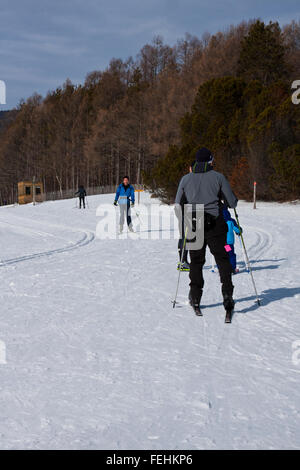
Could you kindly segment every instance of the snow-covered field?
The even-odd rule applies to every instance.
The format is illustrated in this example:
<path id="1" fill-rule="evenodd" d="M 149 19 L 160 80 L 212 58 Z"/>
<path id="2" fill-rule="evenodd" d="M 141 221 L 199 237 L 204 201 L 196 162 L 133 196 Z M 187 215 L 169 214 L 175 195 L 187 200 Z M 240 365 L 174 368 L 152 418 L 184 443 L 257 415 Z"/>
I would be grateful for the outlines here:
<path id="1" fill-rule="evenodd" d="M 183 273 L 179 293 L 180 306 L 172 308 L 177 278 L 177 240 L 139 240 L 137 235 L 116 240 L 100 240 L 95 237 L 97 204 L 114 201 L 112 195 L 90 197 L 87 211 L 75 210 L 75 200 L 48 202 L 43 204 L 0 208 L 0 274 L 1 278 L 0 351 L 0 449 L 300 449 L 300 272 L 299 263 L 300 205 L 259 203 L 255 212 L 250 204 L 240 203 L 238 210 L 262 303 L 260 308 L 256 305 L 249 273 L 243 272 L 234 277 L 236 309 L 232 324 L 225 325 L 218 274 L 205 269 L 204 318 L 197 318 L 187 304 L 188 274 Z M 236 247 L 241 269 L 243 259 L 238 241 Z M 144 194 L 142 202 L 154 202 Z"/>

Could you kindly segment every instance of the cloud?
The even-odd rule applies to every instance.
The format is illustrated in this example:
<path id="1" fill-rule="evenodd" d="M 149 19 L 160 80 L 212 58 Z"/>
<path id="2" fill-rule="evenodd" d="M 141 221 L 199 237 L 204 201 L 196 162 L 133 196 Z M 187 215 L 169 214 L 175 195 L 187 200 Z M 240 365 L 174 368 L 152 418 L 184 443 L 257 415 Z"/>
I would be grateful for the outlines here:
<path id="1" fill-rule="evenodd" d="M 59 87 L 68 76 L 75 82 L 83 79 L 89 71 L 105 68 L 112 57 L 125 58 L 136 55 L 145 43 L 149 43 L 154 36 L 159 34 L 172 45 L 187 32 L 201 37 L 205 30 L 213 33 L 231 24 L 257 17 L 267 20 L 278 20 L 282 24 L 289 22 L 294 17 L 299 18 L 299 0 L 263 0 L 213 0 L 209 2 L 205 0 L 56 0 L 48 1 L 30 0 L 1 0 L 0 8 L 1 28 L 0 53 L 0 79 L 7 80 L 8 105 L 12 106 L 16 104 L 21 96 L 25 97 L 31 95 L 35 90 L 44 95 L 50 87 Z"/>
<path id="2" fill-rule="evenodd" d="M 26 60 L 35 60 L 40 53 L 50 55 L 60 56 L 75 55 L 79 55 L 87 52 L 87 47 L 79 46 L 74 47 L 74 45 L 71 41 L 64 38 L 45 36 L 38 34 L 24 34 L 22 38 L 5 40 L 0 41 L 0 47 L 1 49 L 0 56 L 7 56 L 11 58 L 24 58 L 26 55 Z"/>

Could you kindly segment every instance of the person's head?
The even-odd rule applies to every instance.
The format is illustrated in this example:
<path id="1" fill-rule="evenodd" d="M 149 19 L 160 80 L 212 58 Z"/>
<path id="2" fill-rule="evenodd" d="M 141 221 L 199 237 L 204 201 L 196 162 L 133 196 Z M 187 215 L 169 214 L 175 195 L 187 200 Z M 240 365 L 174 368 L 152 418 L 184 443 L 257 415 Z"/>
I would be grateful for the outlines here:
<path id="1" fill-rule="evenodd" d="M 126 186 L 130 185 L 129 184 L 129 178 L 126 174 L 126 176 L 124 176 L 123 180 L 123 184 Z"/>
<path id="2" fill-rule="evenodd" d="M 211 152 L 211 151 L 204 147 L 202 147 L 196 152 L 195 159 L 192 163 L 190 167 L 190 172 L 194 172 L 196 167 L 197 167 L 197 164 L 203 165 L 207 164 L 212 166 L 214 158 Z"/>
<path id="3" fill-rule="evenodd" d="M 198 163 L 207 163 L 211 165 L 213 164 L 214 157 L 213 156 L 211 151 L 204 147 L 201 147 L 196 153 L 195 158 Z"/>

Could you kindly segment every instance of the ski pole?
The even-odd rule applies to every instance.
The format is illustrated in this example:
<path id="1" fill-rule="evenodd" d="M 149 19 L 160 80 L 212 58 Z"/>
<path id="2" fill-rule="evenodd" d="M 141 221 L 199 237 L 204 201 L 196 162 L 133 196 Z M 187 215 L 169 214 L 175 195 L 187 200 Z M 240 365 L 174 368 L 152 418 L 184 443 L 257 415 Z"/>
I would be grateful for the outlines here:
<path id="1" fill-rule="evenodd" d="M 188 227 L 186 227 L 184 241 L 181 256 L 179 269 L 177 285 L 176 290 L 175 297 L 173 303 L 173 308 L 175 308 L 178 292 L 180 280 L 181 269 L 183 257 L 185 249 L 187 236 Z"/>
<path id="2" fill-rule="evenodd" d="M 88 210 L 90 208 L 89 205 L 88 201 L 88 197 L 86 195 L 86 203 Z"/>
<path id="3" fill-rule="evenodd" d="M 244 251 L 245 256 L 249 272 L 251 276 L 252 282 L 254 289 L 256 297 L 257 304 L 260 306 L 261 305 L 259 297 L 257 291 L 254 279 L 252 270 L 247 252 L 244 241 L 241 228 L 239 222 L 238 215 L 235 208 L 234 207 L 234 211 L 238 226 L 239 227 L 241 240 Z"/>

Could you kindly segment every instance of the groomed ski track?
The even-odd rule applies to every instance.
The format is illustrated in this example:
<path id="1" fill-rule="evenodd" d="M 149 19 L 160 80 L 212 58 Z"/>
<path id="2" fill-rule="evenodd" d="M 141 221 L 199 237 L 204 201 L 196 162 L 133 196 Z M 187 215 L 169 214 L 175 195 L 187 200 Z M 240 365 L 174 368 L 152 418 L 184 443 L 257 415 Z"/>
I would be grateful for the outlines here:
<path id="1" fill-rule="evenodd" d="M 244 271 L 244 263 L 238 240 L 236 246 L 241 273 L 234 277 L 236 308 L 230 325 L 225 324 L 218 273 L 211 273 L 207 264 L 205 271 L 205 291 L 202 304 L 203 317 L 196 317 L 187 303 L 188 273 L 182 273 L 177 307 L 173 310 L 171 302 L 176 289 L 177 240 L 138 240 L 138 233 L 116 240 L 100 240 L 95 237 L 97 220 L 96 209 L 99 203 L 112 203 L 113 195 L 90 197 L 88 210 L 74 210 L 75 200 L 51 202 L 36 206 L 0 207 L 0 263 L 1 291 L 0 341 L 6 346 L 6 364 L 0 364 L 0 449 L 295 449 L 300 447 L 299 404 L 300 367 L 293 346 L 300 339 L 299 316 L 299 264 L 300 205 L 260 203 L 256 212 L 250 204 L 240 203 L 238 212 L 262 305 L 257 307 L 249 273 Z M 144 194 L 142 203 L 158 203 Z"/>

